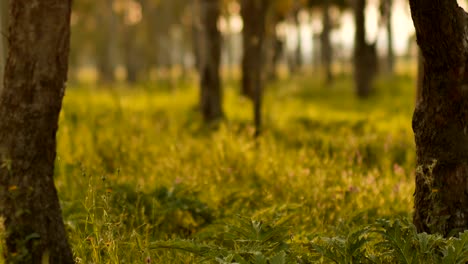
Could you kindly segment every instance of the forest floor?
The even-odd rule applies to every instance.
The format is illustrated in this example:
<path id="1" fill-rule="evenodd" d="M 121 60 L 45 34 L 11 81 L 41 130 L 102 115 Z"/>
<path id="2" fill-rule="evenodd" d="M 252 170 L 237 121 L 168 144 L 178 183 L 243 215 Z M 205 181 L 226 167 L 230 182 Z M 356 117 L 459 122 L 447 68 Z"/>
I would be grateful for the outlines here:
<path id="1" fill-rule="evenodd" d="M 415 151 L 411 122 L 415 93 L 414 82 L 410 77 L 384 78 L 377 80 L 377 92 L 366 100 L 358 100 L 353 93 L 351 79 L 342 77 L 329 87 L 301 78 L 281 81 L 268 85 L 265 101 L 263 135 L 257 140 L 253 139 L 250 102 L 238 95 L 237 82 L 225 84 L 225 121 L 205 127 L 197 110 L 198 93 L 195 82 L 186 81 L 172 88 L 166 83 L 137 87 L 97 88 L 84 85 L 75 85 L 68 89 L 61 114 L 56 169 L 56 182 L 70 239 L 77 261 L 84 263 L 300 263 L 336 261 L 340 263 L 363 262 L 391 263 L 412 257 L 422 260 L 441 258 L 453 243 L 436 236 L 418 237 L 410 223 L 414 190 Z M 411 249 L 397 249 L 406 245 Z"/>

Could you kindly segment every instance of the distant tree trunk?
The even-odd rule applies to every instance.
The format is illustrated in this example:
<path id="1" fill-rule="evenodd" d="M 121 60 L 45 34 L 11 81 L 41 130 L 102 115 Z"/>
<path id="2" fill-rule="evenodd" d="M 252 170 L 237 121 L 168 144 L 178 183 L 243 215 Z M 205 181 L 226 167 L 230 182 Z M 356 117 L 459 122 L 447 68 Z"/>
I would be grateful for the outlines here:
<path id="1" fill-rule="evenodd" d="M 73 257 L 67 239 L 53 177 L 56 152 L 56 134 L 58 126 L 58 119 L 67 76 L 70 30 L 71 0 L 38 0 L 33 4 L 26 0 L 11 1 L 11 21 L 9 33 L 10 50 L 5 73 L 5 86 L 0 103 L 0 154 L 3 166 L 0 166 L 0 214 L 4 219 L 6 242 L 6 252 L 3 252 L 6 263 L 73 263 Z"/>
<path id="2" fill-rule="evenodd" d="M 136 25 L 125 25 L 124 32 L 124 36 L 122 40 L 123 42 L 123 55 L 126 71 L 126 78 L 127 82 L 131 84 L 135 84 L 138 80 L 138 75 L 142 67 L 139 61 L 141 56 L 139 56 L 141 48 L 138 47 L 137 42 L 137 30 Z"/>
<path id="3" fill-rule="evenodd" d="M 363 98 L 369 96 L 372 90 L 372 83 L 376 73 L 377 63 L 377 57 L 375 44 L 367 44 L 366 39 L 365 16 L 364 12 L 366 5 L 366 0 L 355 0 L 354 3 L 355 22 L 356 28 L 354 54 L 354 76 L 357 94 L 359 97 Z"/>
<path id="4" fill-rule="evenodd" d="M 268 67 L 266 73 L 269 81 L 273 81 L 278 79 L 278 64 L 280 61 L 281 57 L 283 53 L 283 43 L 274 32 L 269 38 L 270 45 L 268 46 L 270 53 L 268 57 L 267 64 L 266 66 Z"/>
<path id="5" fill-rule="evenodd" d="M 265 41 L 265 50 L 268 52 L 265 56 L 265 68 L 266 76 L 269 81 L 276 80 L 278 76 L 277 75 L 277 66 L 282 54 L 283 50 L 283 45 L 282 41 L 278 37 L 276 32 L 276 28 L 278 24 L 282 19 L 281 15 L 277 14 L 272 14 L 267 21 L 267 27 Z"/>
<path id="6" fill-rule="evenodd" d="M 8 48 L 8 40 L 7 36 L 8 30 L 9 5 L 9 0 L 2 0 L 0 4 L 0 39 L 1 37 L 0 46 L 0 94 L 3 89 L 4 81 L 3 83 L 4 70 L 6 63 L 7 54 Z"/>
<path id="7" fill-rule="evenodd" d="M 298 8 L 294 11 L 294 19 L 295 25 L 297 29 L 297 44 L 295 54 L 295 68 L 300 71 L 303 65 L 302 54 L 302 37 L 301 26 L 299 18 L 300 7 L 296 7 Z"/>
<path id="8" fill-rule="evenodd" d="M 222 94 L 219 71 L 221 55 L 221 34 L 217 26 L 217 22 L 220 15 L 220 5 L 219 1 L 207 0 L 198 0 L 199 22 L 198 35 L 194 41 L 197 42 L 199 61 L 198 67 L 200 78 L 200 103 L 201 111 L 205 121 L 212 121 L 223 117 L 222 102 Z"/>
<path id="9" fill-rule="evenodd" d="M 393 0 L 387 0 L 386 21 L 387 37 L 388 35 L 387 42 L 387 72 L 392 75 L 394 72 L 395 57 L 394 53 L 393 44 L 393 39 L 392 20 L 392 16 Z"/>
<path id="10" fill-rule="evenodd" d="M 104 6 L 101 8 L 97 8 L 96 13 L 98 23 L 99 21 L 99 26 L 104 29 L 98 31 L 96 52 L 97 68 L 98 73 L 100 81 L 104 83 L 115 82 L 115 64 L 114 59 L 116 46 L 117 44 L 116 33 L 118 30 L 117 19 L 112 7 L 113 5 L 113 0 L 100 0 L 103 1 L 96 5 L 98 6 L 102 4 Z M 100 13 L 104 10 L 104 14 Z"/>
<path id="11" fill-rule="evenodd" d="M 468 15 L 457 4 L 456 0 L 433 1 L 421 0 L 410 0 L 411 13 L 416 30 L 417 40 L 424 58 L 424 75 L 422 95 L 413 115 L 413 128 L 415 136 L 417 160 L 414 223 L 419 232 L 439 233 L 445 236 L 455 235 L 459 232 L 468 229 L 468 103 L 467 77 L 468 73 L 468 45 L 466 41 L 468 37 L 467 27 Z"/>
<path id="12" fill-rule="evenodd" d="M 265 34 L 266 16 L 269 0 L 241 0 L 241 15 L 244 22 L 243 35 L 243 53 L 244 51 L 242 62 L 242 86 L 243 94 L 251 98 L 254 104 L 254 116 L 257 137 L 260 133 L 261 129 L 261 114 L 263 87 L 262 73 L 263 51 L 263 46 Z"/>
<path id="13" fill-rule="evenodd" d="M 323 30 L 321 36 L 321 52 L 323 65 L 325 70 L 326 78 L 326 83 L 329 84 L 333 82 L 333 75 L 331 65 L 332 67 L 332 47 L 330 39 L 331 27 L 332 27 L 329 14 L 330 10 L 330 5 L 328 0 L 324 2 L 323 11 Z"/>

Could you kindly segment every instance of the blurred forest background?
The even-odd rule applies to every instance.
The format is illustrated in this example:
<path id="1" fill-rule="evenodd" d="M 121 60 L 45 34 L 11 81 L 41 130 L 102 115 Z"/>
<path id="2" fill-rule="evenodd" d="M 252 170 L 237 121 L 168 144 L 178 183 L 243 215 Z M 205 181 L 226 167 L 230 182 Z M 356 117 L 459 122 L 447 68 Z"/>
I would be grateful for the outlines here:
<path id="1" fill-rule="evenodd" d="M 55 174 L 65 224 L 76 263 L 430 263 L 465 263 L 468 259 L 468 235 L 447 239 L 437 235 L 418 234 L 411 223 L 416 157 L 411 118 L 417 101 L 421 64 L 408 2 L 402 0 L 74 0 L 71 19 L 71 50 L 69 62 L 69 81 L 60 116 Z M 2 29 L 8 21 L 7 1 L 2 0 Z M 0 62 L 4 65 L 6 52 L 1 52 Z M 8 50 L 7 43 L 2 41 L 2 51 Z"/>
<path id="2" fill-rule="evenodd" d="M 122 81 L 133 83 L 140 81 L 173 80 L 191 77 L 196 69 L 205 24 L 203 16 L 214 16 L 214 20 L 221 36 L 221 69 L 224 78 L 240 79 L 243 50 L 243 28 L 249 26 L 242 18 L 240 1 L 228 0 L 218 1 L 196 1 L 182 0 L 166 1 L 108 0 L 97 3 L 93 1 L 80 0 L 75 2 L 72 18 L 72 30 L 71 79 L 103 82 Z M 253 55 L 261 59 L 267 79 L 290 76 L 297 72 L 310 73 L 311 78 L 323 77 L 318 72 L 330 65 L 332 73 L 328 78 L 342 74 L 351 74 L 356 24 L 354 14 L 355 7 L 345 0 L 272 0 L 263 2 L 264 18 L 260 21 L 264 26 L 262 53 Z M 360 6 L 358 11 L 366 14 L 361 25 L 366 43 L 375 44 L 381 72 L 392 72 L 405 73 L 414 72 L 417 51 L 409 8 L 406 1 L 401 0 L 387 1 L 374 0 Z M 211 5 L 216 5 L 214 13 L 205 14 Z M 245 17 L 254 17 L 252 12 Z"/>

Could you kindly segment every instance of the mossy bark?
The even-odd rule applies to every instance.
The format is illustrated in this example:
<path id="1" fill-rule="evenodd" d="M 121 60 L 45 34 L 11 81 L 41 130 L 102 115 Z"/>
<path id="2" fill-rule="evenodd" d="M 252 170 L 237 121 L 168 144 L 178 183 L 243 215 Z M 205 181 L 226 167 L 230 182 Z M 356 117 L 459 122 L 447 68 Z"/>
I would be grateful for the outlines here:
<path id="1" fill-rule="evenodd" d="M 58 127 L 58 119 L 65 88 L 68 66 L 70 26 L 71 0 L 39 0 L 32 3 L 27 0 L 11 0 L 11 11 L 9 35 L 9 44 L 10 50 L 5 71 L 5 84 L 0 103 L 0 155 L 2 166 L 0 166 L 0 214 L 4 220 L 6 249 L 3 253 L 6 263 L 73 263 L 73 257 L 68 242 L 53 177 L 56 152 L 56 134 Z"/>
<path id="2" fill-rule="evenodd" d="M 419 232 L 439 233 L 445 236 L 455 235 L 460 231 L 468 229 L 468 77 L 467 61 L 468 57 L 467 28 L 468 15 L 458 5 L 456 0 L 410 0 L 411 13 L 416 30 L 417 40 L 424 58 L 424 76 L 421 97 L 414 112 L 413 123 L 417 152 L 417 162 L 414 222 Z"/>
<path id="3" fill-rule="evenodd" d="M 8 28 L 9 6 L 9 4 L 10 0 L 2 0 L 0 3 L 0 92 L 2 91 L 4 83 L 3 81 L 4 71 L 7 56 L 8 46 L 7 39 L 8 41 L 8 32 L 7 34 Z"/>

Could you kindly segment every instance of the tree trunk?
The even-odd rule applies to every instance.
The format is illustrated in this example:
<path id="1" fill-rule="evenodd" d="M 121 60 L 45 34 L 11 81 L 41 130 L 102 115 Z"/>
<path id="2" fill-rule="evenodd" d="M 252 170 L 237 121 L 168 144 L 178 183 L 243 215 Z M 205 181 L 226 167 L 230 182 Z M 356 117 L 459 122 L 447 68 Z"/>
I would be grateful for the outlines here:
<path id="1" fill-rule="evenodd" d="M 263 87 L 262 70 L 263 55 L 263 46 L 265 34 L 266 16 L 269 0 L 241 0 L 241 15 L 244 22 L 243 35 L 243 44 L 242 77 L 243 93 L 253 100 L 254 108 L 254 119 L 256 131 L 254 135 L 258 136 L 261 131 L 261 114 Z"/>
<path id="2" fill-rule="evenodd" d="M 325 71 L 326 77 L 326 83 L 329 84 L 333 82 L 333 75 L 331 67 L 332 61 L 332 47 L 330 39 L 331 28 L 331 24 L 329 12 L 330 12 L 330 5 L 328 0 L 324 2 L 323 11 L 323 30 L 321 36 L 321 51 L 323 66 Z"/>
<path id="3" fill-rule="evenodd" d="M 10 50 L 5 73 L 5 85 L 0 102 L 0 154 L 4 165 L 0 167 L 0 214 L 3 218 L 6 231 L 6 251 L 4 255 L 6 263 L 73 263 L 73 257 L 67 239 L 53 177 L 56 152 L 56 132 L 58 128 L 58 119 L 67 76 L 70 30 L 71 0 L 38 0 L 34 5 L 25 0 L 16 0 L 11 2 L 11 21 L 9 33 L 9 44 Z"/>
<path id="4" fill-rule="evenodd" d="M 386 21 L 387 37 L 388 35 L 387 42 L 387 72 L 391 75 L 393 75 L 394 71 L 395 58 L 394 54 L 393 43 L 392 19 L 392 17 L 393 0 L 387 0 L 387 8 Z"/>
<path id="5" fill-rule="evenodd" d="M 223 117 L 222 102 L 222 94 L 219 71 L 221 55 L 221 34 L 217 26 L 217 22 L 220 15 L 220 5 L 219 1 L 205 0 L 198 0 L 199 21 L 197 30 L 198 32 L 198 37 L 193 41 L 198 41 L 198 49 L 199 63 L 198 67 L 200 78 L 200 103 L 201 111 L 205 121 L 212 121 Z"/>
<path id="6" fill-rule="evenodd" d="M 366 0 L 355 0 L 354 3 L 355 19 L 356 31 L 355 36 L 354 59 L 354 76 L 357 94 L 360 98 L 368 97 L 372 91 L 372 83 L 376 73 L 377 63 L 377 57 L 375 44 L 367 44 L 366 39 L 365 16 L 364 12 L 366 5 Z"/>
<path id="7" fill-rule="evenodd" d="M 7 39 L 8 40 L 7 36 L 8 28 L 9 6 L 9 0 L 2 0 L 0 4 L 0 39 L 1 37 L 0 44 L 0 94 L 3 89 L 4 81 L 3 82 L 4 71 L 6 63 L 8 47 Z"/>
<path id="8" fill-rule="evenodd" d="M 99 76 L 99 80 L 103 83 L 115 82 L 115 64 L 114 59 L 117 42 L 116 33 L 118 30 L 117 19 L 112 8 L 113 4 L 113 0 L 103 0 L 97 6 L 96 14 L 97 20 L 104 29 L 98 31 L 96 50 L 97 70 Z M 104 5 L 101 8 L 100 5 Z M 104 14 L 102 13 L 104 9 Z"/>
<path id="9" fill-rule="evenodd" d="M 414 223 L 419 232 L 439 233 L 445 236 L 456 235 L 460 231 L 468 229 L 468 137 L 467 133 L 468 117 L 468 68 L 466 64 L 468 58 L 467 29 L 468 15 L 457 4 L 456 0 L 433 1 L 421 0 L 410 0 L 410 8 L 416 31 L 417 40 L 424 58 L 424 75 L 422 95 L 413 115 L 413 129 L 415 135 L 417 158 Z"/>
<path id="10" fill-rule="evenodd" d="M 138 46 L 137 41 L 137 30 L 138 30 L 136 25 L 125 25 L 123 31 L 124 32 L 122 41 L 123 41 L 122 45 L 124 50 L 123 51 L 124 60 L 126 71 L 126 79 L 129 84 L 135 84 L 138 80 L 138 75 L 141 71 L 140 56 L 139 57 L 142 48 Z"/>
<path id="11" fill-rule="evenodd" d="M 297 44 L 295 52 L 295 70 L 297 71 L 301 71 L 303 65 L 302 54 L 302 39 L 301 24 L 299 18 L 300 7 L 298 6 L 294 12 L 293 14 L 294 18 L 294 20 L 297 31 L 296 30 L 297 36 Z"/>

